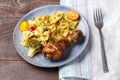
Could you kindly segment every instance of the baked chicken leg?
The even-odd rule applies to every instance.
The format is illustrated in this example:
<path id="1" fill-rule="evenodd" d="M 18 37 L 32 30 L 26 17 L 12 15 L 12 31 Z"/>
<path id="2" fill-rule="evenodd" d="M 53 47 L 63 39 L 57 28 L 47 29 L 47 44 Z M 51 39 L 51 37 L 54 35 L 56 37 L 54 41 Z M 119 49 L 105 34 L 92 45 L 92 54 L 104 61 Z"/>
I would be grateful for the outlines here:
<path id="1" fill-rule="evenodd" d="M 49 41 L 44 48 L 43 47 L 42 53 L 46 58 L 55 60 L 59 60 L 61 57 L 63 53 L 64 55 L 64 53 L 67 49 L 72 43 L 75 43 L 81 40 L 82 40 L 83 36 L 83 34 L 81 30 L 76 30 L 74 33 L 69 35 L 65 38 L 60 40 Z"/>

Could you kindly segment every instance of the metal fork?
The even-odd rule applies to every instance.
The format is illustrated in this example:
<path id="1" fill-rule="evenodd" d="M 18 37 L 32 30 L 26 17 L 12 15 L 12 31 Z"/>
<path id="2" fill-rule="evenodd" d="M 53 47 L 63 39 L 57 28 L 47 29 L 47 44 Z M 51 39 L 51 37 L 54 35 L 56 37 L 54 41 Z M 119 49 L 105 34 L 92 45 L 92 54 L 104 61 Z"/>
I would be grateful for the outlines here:
<path id="1" fill-rule="evenodd" d="M 100 9 L 95 9 L 94 14 L 93 12 L 94 17 L 94 21 L 95 25 L 99 31 L 100 39 L 101 45 L 101 49 L 102 59 L 103 71 L 106 72 L 104 73 L 109 72 L 107 62 L 105 50 L 103 38 L 102 31 L 101 30 L 103 26 L 103 19 L 102 10 Z"/>

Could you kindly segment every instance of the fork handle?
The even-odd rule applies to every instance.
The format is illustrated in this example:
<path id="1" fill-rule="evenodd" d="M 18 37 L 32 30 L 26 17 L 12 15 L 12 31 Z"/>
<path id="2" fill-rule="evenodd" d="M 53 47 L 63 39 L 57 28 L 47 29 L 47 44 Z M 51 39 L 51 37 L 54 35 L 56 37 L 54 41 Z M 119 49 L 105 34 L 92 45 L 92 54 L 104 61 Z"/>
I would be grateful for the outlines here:
<path id="1" fill-rule="evenodd" d="M 105 50 L 104 44 L 103 37 L 101 29 L 99 29 L 100 38 L 101 46 L 101 50 L 102 60 L 102 64 L 104 73 L 109 72 L 107 62 Z"/>

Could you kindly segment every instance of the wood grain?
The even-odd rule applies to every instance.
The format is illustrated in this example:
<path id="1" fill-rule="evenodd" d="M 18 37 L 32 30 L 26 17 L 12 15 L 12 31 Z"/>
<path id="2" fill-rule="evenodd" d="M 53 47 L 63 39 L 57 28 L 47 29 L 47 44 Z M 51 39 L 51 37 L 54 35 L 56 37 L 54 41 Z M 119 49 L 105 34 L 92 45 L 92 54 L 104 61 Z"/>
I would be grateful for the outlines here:
<path id="1" fill-rule="evenodd" d="M 9 19 L 14 18 L 12 19 L 20 18 L 25 14 L 35 8 L 38 7 L 46 5 L 57 4 L 59 4 L 59 0 L 0 0 L 0 15 L 1 13 L 0 18 L 3 19 Z"/>
<path id="2" fill-rule="evenodd" d="M 57 68 L 51 68 L 47 69 L 43 68 L 39 68 L 31 65 L 23 61 L 0 61 L 0 80 L 58 80 L 57 76 L 58 76 L 57 72 Z"/>
<path id="3" fill-rule="evenodd" d="M 14 20 L 10 19 L 12 20 L 0 20 L 0 60 L 22 60 L 18 55 L 13 45 L 13 36 L 12 38 L 13 34 L 13 31 L 16 24 L 18 20 Z"/>
<path id="4" fill-rule="evenodd" d="M 59 0 L 0 0 L 0 71 L 1 75 L 0 76 L 0 80 L 49 80 L 58 80 L 58 75 L 57 73 L 58 69 L 56 68 L 44 69 L 46 68 L 39 68 L 31 65 L 27 63 L 21 58 L 20 57 L 17 53 L 13 45 L 13 31 L 15 27 L 15 26 L 20 18 L 33 9 L 41 6 L 55 4 L 59 4 Z"/>

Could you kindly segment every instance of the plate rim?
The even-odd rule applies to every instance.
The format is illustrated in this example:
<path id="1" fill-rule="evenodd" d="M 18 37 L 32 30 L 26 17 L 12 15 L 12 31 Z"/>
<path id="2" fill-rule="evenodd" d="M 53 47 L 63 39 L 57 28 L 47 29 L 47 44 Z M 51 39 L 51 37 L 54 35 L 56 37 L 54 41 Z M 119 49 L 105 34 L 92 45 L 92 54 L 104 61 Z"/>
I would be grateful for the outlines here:
<path id="1" fill-rule="evenodd" d="M 51 66 L 53 65 L 48 66 L 38 65 L 34 63 L 32 63 L 28 60 L 26 59 L 22 56 L 21 55 L 20 53 L 15 46 L 15 42 L 14 44 L 15 38 L 15 31 L 17 28 L 17 27 L 22 20 L 30 14 L 34 12 L 39 9 L 46 7 L 57 6 L 58 7 L 62 6 L 60 7 L 64 7 L 68 9 L 74 10 L 76 10 L 72 8 L 67 6 L 61 5 L 44 5 L 46 6 L 41 6 L 36 8 L 32 10 L 31 10 L 22 16 L 22 19 L 21 17 L 15 26 L 13 33 L 13 42 L 15 49 L 16 50 L 18 55 L 28 63 L 35 66 L 39 67 L 48 68 L 52 68 L 62 66 L 74 60 L 79 56 L 81 55 L 81 54 L 86 48 L 89 41 L 90 35 L 89 26 L 87 22 L 87 21 L 82 14 L 80 14 L 82 17 L 84 21 L 87 26 L 86 25 L 87 29 L 87 34 L 88 34 L 87 38 L 88 38 L 85 44 L 84 43 L 84 48 L 82 48 L 81 52 L 76 56 L 75 57 L 75 58 L 68 60 L 65 62 L 58 65 L 53 66 L 55 65 Z M 79 11 L 79 13 L 80 13 L 80 12 Z"/>

